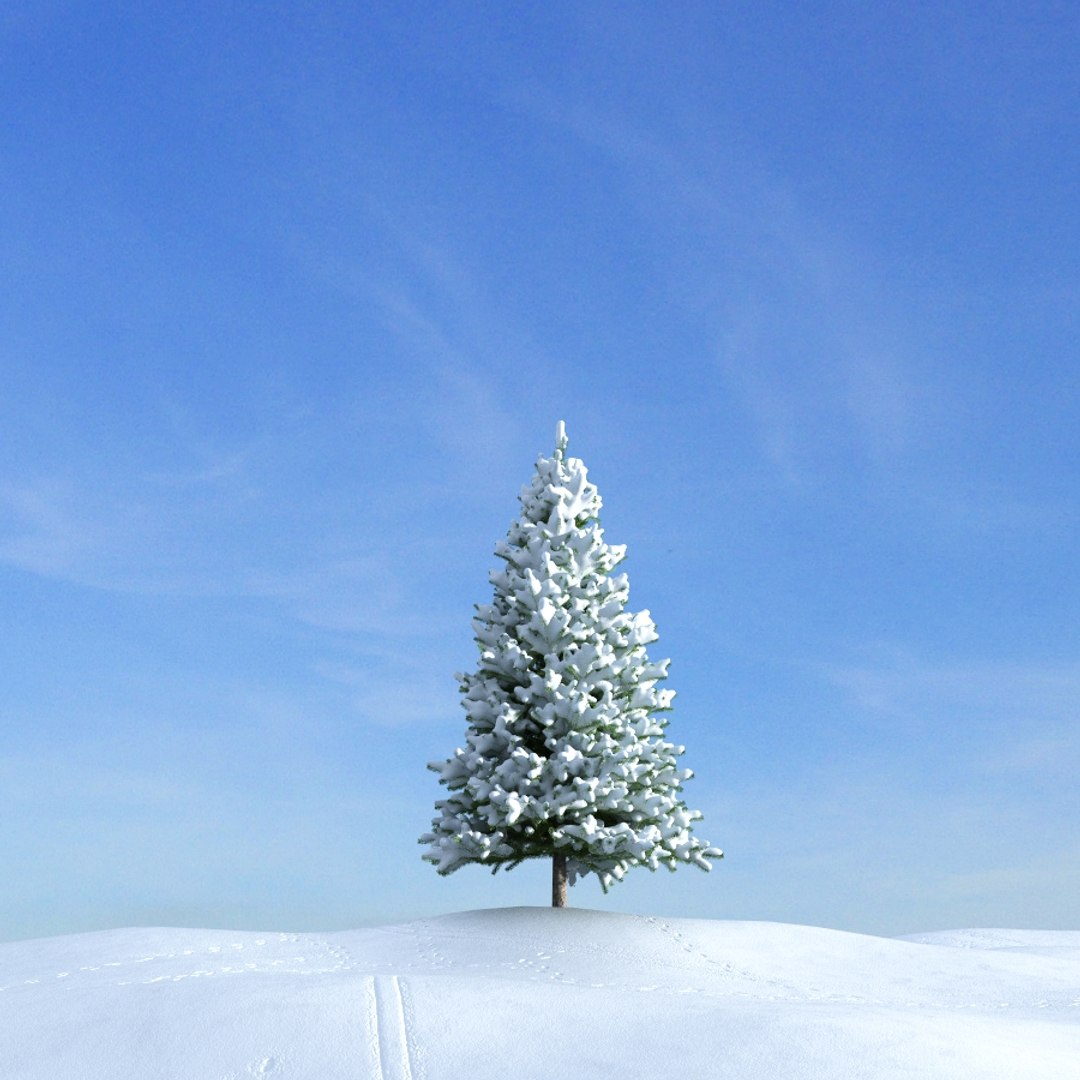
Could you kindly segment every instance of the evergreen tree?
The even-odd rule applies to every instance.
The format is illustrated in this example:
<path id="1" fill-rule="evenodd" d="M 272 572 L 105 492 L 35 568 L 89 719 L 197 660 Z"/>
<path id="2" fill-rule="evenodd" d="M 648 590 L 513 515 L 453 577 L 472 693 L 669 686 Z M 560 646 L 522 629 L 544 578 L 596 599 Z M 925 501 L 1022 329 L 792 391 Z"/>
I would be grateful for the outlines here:
<path id="1" fill-rule="evenodd" d="M 605 544 L 599 518 L 601 499 L 581 460 L 567 457 L 565 427 L 559 422 L 554 456 L 538 459 L 535 476 L 519 497 L 523 510 L 495 552 L 505 565 L 489 574 L 495 592 L 491 605 L 478 605 L 473 624 L 481 654 L 476 672 L 458 675 L 468 722 L 465 745 L 447 760 L 430 764 L 450 793 L 436 804 L 437 816 L 420 842 L 429 847 L 422 857 L 446 875 L 471 862 L 506 869 L 534 857 L 553 857 L 553 905 L 565 905 L 566 884 L 587 873 L 597 874 L 604 891 L 634 866 L 675 868 L 685 861 L 707 870 L 722 853 L 693 835 L 692 826 L 702 815 L 685 807 L 680 790 L 692 771 L 677 767 L 684 749 L 663 739 L 674 691 L 659 688 L 670 661 L 650 662 L 645 647 L 658 639 L 649 611 L 627 612 L 629 589 L 626 574 L 611 574 L 625 556 L 625 547 Z"/>

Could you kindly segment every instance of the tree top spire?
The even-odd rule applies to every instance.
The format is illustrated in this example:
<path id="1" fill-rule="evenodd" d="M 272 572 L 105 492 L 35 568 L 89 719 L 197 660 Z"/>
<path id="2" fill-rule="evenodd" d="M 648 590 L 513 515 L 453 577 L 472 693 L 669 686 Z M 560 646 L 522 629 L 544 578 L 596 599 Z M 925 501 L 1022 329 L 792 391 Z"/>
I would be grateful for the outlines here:
<path id="1" fill-rule="evenodd" d="M 556 427 L 555 450 L 555 457 L 561 461 L 565 450 L 568 444 L 568 438 L 566 432 L 565 420 L 559 420 Z"/>

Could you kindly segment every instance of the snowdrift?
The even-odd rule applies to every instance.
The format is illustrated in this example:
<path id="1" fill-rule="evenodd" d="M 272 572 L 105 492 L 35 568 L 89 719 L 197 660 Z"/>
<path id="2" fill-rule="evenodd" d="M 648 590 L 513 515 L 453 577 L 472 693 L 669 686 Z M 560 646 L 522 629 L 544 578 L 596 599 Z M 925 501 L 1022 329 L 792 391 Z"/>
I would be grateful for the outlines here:
<path id="1" fill-rule="evenodd" d="M 1080 1074 L 1080 932 L 958 930 L 895 940 L 794 925 L 643 917 L 574 909 L 521 908 L 480 911 L 343 933 L 263 933 L 173 929 L 130 929 L 0 945 L 0 1076 L 7 1080 L 115 1080 L 119 1077 L 188 1080 L 359 1080 L 474 1080 L 668 1077 L 791 1080 L 914 1078 L 1075 1080 Z"/>

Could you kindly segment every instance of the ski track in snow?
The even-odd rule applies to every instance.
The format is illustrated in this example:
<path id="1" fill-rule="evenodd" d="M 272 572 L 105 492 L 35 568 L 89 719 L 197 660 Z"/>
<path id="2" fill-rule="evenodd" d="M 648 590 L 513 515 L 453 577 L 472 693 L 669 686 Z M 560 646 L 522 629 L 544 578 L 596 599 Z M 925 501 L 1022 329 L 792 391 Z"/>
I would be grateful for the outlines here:
<path id="1" fill-rule="evenodd" d="M 411 1062 L 412 1055 L 401 981 L 397 975 L 375 975 L 371 981 L 376 1023 L 377 1056 L 381 1080 L 414 1080 Z"/>

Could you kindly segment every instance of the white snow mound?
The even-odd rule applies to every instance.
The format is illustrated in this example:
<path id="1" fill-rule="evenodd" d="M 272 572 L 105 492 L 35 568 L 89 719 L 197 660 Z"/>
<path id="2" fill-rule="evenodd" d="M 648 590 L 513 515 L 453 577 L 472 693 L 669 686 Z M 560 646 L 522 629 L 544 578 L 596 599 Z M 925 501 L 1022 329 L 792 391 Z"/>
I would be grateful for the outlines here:
<path id="1" fill-rule="evenodd" d="M 576 909 L 520 908 L 487 910 L 334 934 L 130 929 L 0 945 L 0 1075 L 6 1080 L 112 1080 L 119 1077 L 189 1080 L 359 1080 L 491 1080 L 543 1078 L 714 1078 L 786 1080 L 931 1078 L 1075 1080 L 1080 1074 L 1080 932 L 959 930 L 895 940 L 795 925 L 640 917 Z"/>

